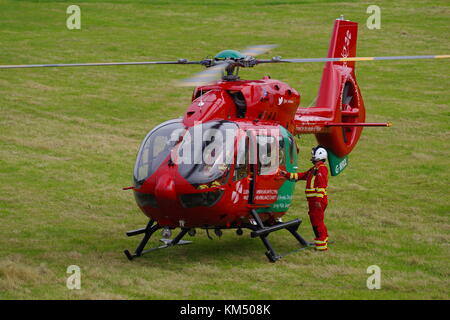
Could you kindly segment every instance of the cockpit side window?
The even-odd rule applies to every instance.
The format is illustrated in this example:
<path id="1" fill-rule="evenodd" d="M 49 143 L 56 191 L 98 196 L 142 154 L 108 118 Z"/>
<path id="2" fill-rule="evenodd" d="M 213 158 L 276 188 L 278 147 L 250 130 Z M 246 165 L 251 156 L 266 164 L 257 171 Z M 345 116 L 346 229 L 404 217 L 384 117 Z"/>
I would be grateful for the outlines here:
<path id="1" fill-rule="evenodd" d="M 290 163 L 293 164 L 294 164 L 294 152 L 295 142 L 292 136 L 290 135 L 288 136 L 289 142 L 289 153 Z"/>
<path id="2" fill-rule="evenodd" d="M 249 136 L 245 136 L 240 139 L 238 146 L 234 174 L 233 180 L 236 181 L 240 180 L 248 176 L 249 151 Z"/>
<path id="3" fill-rule="evenodd" d="M 179 141 L 181 136 L 184 134 L 185 130 L 181 122 L 174 122 L 163 125 L 156 128 L 149 133 L 144 140 L 138 153 L 135 166 L 134 175 L 135 186 L 142 184 L 146 179 L 158 169 L 161 164 L 169 155 L 172 149 Z"/>
<path id="4" fill-rule="evenodd" d="M 278 156 L 279 162 L 279 166 L 284 166 L 286 163 L 286 153 L 285 142 L 283 136 L 279 135 L 281 136 L 278 136 L 279 150 L 279 158 Z"/>
<path id="5" fill-rule="evenodd" d="M 258 175 L 267 175 L 272 174 L 278 169 L 279 165 L 279 158 L 278 149 L 279 149 L 277 137 L 273 136 L 265 135 L 257 135 L 258 155 Z"/>

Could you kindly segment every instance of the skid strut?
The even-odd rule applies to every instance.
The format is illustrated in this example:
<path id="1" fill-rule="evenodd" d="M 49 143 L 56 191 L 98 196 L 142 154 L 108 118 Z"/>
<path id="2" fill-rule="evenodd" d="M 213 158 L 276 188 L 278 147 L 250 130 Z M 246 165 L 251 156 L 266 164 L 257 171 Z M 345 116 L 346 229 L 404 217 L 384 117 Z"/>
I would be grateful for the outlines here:
<path id="1" fill-rule="evenodd" d="M 267 250 L 265 253 L 270 262 L 275 262 L 283 257 L 277 254 L 273 248 L 271 244 L 267 238 L 270 233 L 283 229 L 288 230 L 304 248 L 308 248 L 311 244 L 304 239 L 297 231 L 302 221 L 300 219 L 296 219 L 285 223 L 279 223 L 272 226 L 265 227 L 258 213 L 254 209 L 250 212 L 257 225 L 253 225 L 248 228 L 252 229 L 251 238 L 260 237 Z"/>
<path id="2" fill-rule="evenodd" d="M 155 250 L 162 249 L 177 245 L 181 245 L 193 243 L 190 241 L 185 241 L 181 240 L 189 230 L 188 228 L 182 228 L 181 232 L 173 239 L 160 239 L 165 244 L 158 247 L 153 248 L 145 250 L 144 249 L 146 245 L 151 237 L 153 233 L 163 228 L 157 224 L 154 225 L 154 220 L 150 220 L 145 228 L 129 231 L 125 234 L 128 236 L 133 236 L 144 233 L 144 236 L 133 254 L 131 254 L 129 250 L 124 250 L 124 254 L 126 255 L 129 260 L 131 260 L 136 257 L 142 256 L 144 254 Z"/>
<path id="3" fill-rule="evenodd" d="M 253 209 L 250 214 L 256 223 L 243 225 L 237 229 L 242 231 L 241 228 L 247 228 L 251 230 L 251 237 L 254 238 L 259 237 L 268 251 L 265 253 L 270 262 L 275 262 L 284 256 L 278 255 L 275 251 L 268 239 L 270 233 L 284 229 L 288 230 L 300 244 L 301 248 L 294 251 L 294 252 L 308 248 L 310 248 L 312 244 L 306 241 L 297 231 L 302 221 L 298 219 L 283 223 L 279 223 L 265 227 L 258 213 Z M 145 255 L 144 254 L 155 250 L 162 249 L 177 245 L 182 245 L 192 243 L 192 241 L 185 241 L 181 239 L 189 232 L 190 228 L 182 228 L 179 234 L 173 239 L 160 239 L 164 243 L 163 245 L 145 250 L 144 249 L 151 237 L 156 231 L 164 228 L 153 220 L 150 220 L 147 225 L 143 228 L 126 232 L 127 236 L 135 236 L 140 234 L 144 234 L 144 236 L 133 254 L 128 250 L 123 251 L 129 260 Z"/>

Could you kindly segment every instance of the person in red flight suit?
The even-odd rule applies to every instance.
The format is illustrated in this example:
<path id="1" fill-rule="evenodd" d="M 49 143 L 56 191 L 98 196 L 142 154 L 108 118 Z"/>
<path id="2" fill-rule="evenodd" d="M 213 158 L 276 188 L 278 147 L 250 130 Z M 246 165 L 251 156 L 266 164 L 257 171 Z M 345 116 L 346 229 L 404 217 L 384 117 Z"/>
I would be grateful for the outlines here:
<path id="1" fill-rule="evenodd" d="M 312 149 L 312 156 L 311 161 L 315 165 L 303 173 L 290 173 L 283 171 L 280 173 L 287 178 L 294 181 L 306 180 L 306 185 L 305 192 L 308 203 L 309 209 L 308 213 L 315 236 L 314 241 L 316 250 L 325 251 L 328 249 L 328 235 L 327 228 L 324 222 L 324 215 L 328 202 L 326 189 L 328 185 L 328 171 L 327 167 L 324 163 L 327 158 L 327 150 L 320 145 Z"/>

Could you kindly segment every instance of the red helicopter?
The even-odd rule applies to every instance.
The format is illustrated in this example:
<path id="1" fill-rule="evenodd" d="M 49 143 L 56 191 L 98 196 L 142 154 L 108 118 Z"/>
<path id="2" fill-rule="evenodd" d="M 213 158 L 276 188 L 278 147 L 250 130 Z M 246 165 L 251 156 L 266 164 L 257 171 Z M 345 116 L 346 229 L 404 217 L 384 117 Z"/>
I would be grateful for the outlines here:
<path id="1" fill-rule="evenodd" d="M 189 60 L 105 63 L 53 64 L 0 66 L 0 68 L 59 67 L 124 65 L 175 64 L 199 64 L 208 68 L 185 81 L 181 85 L 195 86 L 192 97 L 192 103 L 182 117 L 164 122 L 148 133 L 140 146 L 134 170 L 134 185 L 125 189 L 132 189 L 138 206 L 149 219 L 145 228 L 127 232 L 128 236 L 143 234 L 143 238 L 134 252 L 123 251 L 129 260 L 154 250 L 191 242 L 181 240 L 187 234 L 194 236 L 197 229 L 206 229 L 208 237 L 211 229 L 219 237 L 223 230 L 234 228 L 238 235 L 243 235 L 243 229 L 250 229 L 252 238 L 259 237 L 267 249 L 266 255 L 272 263 L 283 257 L 274 250 L 268 239 L 270 233 L 285 229 L 290 232 L 299 243 L 301 249 L 311 245 L 297 231 L 301 223 L 300 218 L 283 223 L 281 219 L 291 206 L 295 183 L 287 180 L 280 175 L 281 170 L 296 173 L 298 148 L 293 136 L 303 134 L 315 134 L 317 141 L 328 150 L 331 175 L 338 175 L 348 164 L 347 156 L 356 145 L 364 127 L 389 126 L 389 123 L 365 123 L 366 114 L 364 104 L 355 74 L 355 61 L 419 59 L 450 58 L 450 55 L 428 56 L 356 57 L 357 23 L 346 20 L 341 17 L 335 21 L 327 58 L 309 59 L 283 59 L 279 57 L 265 60 L 254 57 L 275 47 L 268 45 L 250 47 L 242 52 L 231 50 L 222 51 L 213 58 L 194 62 Z M 300 94 L 286 83 L 266 77 L 260 80 L 241 80 L 238 75 L 239 69 L 269 63 L 304 63 L 325 62 L 322 78 L 315 106 L 306 108 L 300 107 Z M 145 250 L 145 246 L 153 234 L 159 229 L 163 229 L 163 246 Z M 182 229 L 172 240 L 171 229 Z"/>

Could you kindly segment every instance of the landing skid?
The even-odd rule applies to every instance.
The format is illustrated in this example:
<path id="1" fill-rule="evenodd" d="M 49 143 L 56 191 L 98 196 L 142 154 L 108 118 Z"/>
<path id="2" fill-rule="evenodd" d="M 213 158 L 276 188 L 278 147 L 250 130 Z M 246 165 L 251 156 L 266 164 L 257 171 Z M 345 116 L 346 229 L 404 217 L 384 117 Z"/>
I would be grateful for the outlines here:
<path id="1" fill-rule="evenodd" d="M 135 230 L 127 232 L 127 236 L 134 236 L 140 234 L 145 234 L 143 238 L 133 254 L 131 254 L 129 250 L 124 250 L 124 253 L 130 261 L 145 254 L 156 250 L 163 249 L 177 245 L 184 245 L 192 243 L 192 241 L 187 241 L 181 240 L 184 236 L 189 230 L 188 228 L 182 228 L 181 232 L 173 239 L 161 239 L 160 241 L 164 243 L 163 245 L 153 248 L 145 250 L 144 249 L 146 245 L 153 233 L 163 228 L 157 224 L 154 225 L 154 220 L 150 220 L 145 228 Z"/>
<path id="2" fill-rule="evenodd" d="M 296 219 L 285 223 L 279 223 L 271 226 L 265 227 L 258 214 L 255 210 L 251 210 L 251 214 L 256 224 L 248 227 L 252 230 L 251 235 L 252 239 L 259 236 L 267 250 L 265 253 L 270 262 L 275 262 L 283 257 L 283 255 L 278 255 L 267 238 L 270 233 L 280 230 L 285 229 L 289 231 L 300 244 L 302 248 L 296 250 L 296 251 L 304 249 L 311 247 L 312 244 L 305 240 L 297 231 L 302 221 L 300 219 Z"/>
<path id="3" fill-rule="evenodd" d="M 251 230 L 251 237 L 254 238 L 259 237 L 262 241 L 267 250 L 265 253 L 270 262 L 275 262 L 284 256 L 301 250 L 310 248 L 314 245 L 305 240 L 297 231 L 302 221 L 299 218 L 285 223 L 280 223 L 265 227 L 258 214 L 255 210 L 252 210 L 251 215 L 255 223 L 256 224 L 248 224 L 240 226 L 239 229 L 246 228 Z M 185 241 L 181 239 L 189 232 L 190 228 L 182 228 L 179 234 L 173 239 L 160 239 L 164 244 L 157 247 L 145 250 L 144 249 L 151 236 L 158 230 L 163 228 L 152 220 L 150 220 L 145 228 L 135 230 L 127 232 L 127 236 L 134 236 L 140 234 L 144 234 L 143 238 L 133 254 L 129 250 L 125 250 L 124 252 L 128 259 L 132 260 L 152 251 L 163 249 L 177 245 L 184 245 L 192 243 L 192 241 Z M 275 251 L 268 239 L 268 235 L 273 232 L 278 231 L 284 229 L 288 230 L 300 244 L 302 247 L 284 255 L 278 255 Z"/>

